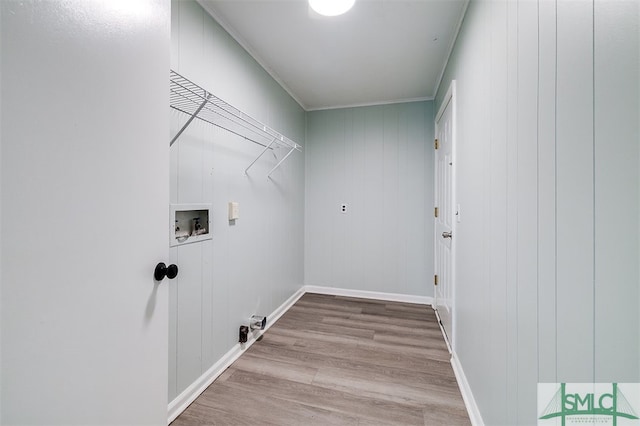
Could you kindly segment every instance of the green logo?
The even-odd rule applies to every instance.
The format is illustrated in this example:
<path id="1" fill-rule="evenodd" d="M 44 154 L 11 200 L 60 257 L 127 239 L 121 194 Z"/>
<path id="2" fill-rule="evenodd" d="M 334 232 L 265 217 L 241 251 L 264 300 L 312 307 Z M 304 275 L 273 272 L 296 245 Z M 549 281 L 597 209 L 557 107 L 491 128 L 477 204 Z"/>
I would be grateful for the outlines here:
<path id="1" fill-rule="evenodd" d="M 624 424 L 640 424 L 632 421 L 640 419 L 632 405 L 616 383 L 573 384 L 561 383 L 546 406 L 540 414 L 539 420 L 546 420 L 550 419 L 561 420 L 561 425 L 565 426 L 568 418 L 571 423 L 610 424 L 617 426 L 620 419 L 627 419 Z M 539 400 L 542 396 L 541 392 L 543 383 L 538 385 Z M 632 402 L 637 405 L 637 395 L 633 395 Z M 629 419 L 632 423 L 628 423 Z"/>

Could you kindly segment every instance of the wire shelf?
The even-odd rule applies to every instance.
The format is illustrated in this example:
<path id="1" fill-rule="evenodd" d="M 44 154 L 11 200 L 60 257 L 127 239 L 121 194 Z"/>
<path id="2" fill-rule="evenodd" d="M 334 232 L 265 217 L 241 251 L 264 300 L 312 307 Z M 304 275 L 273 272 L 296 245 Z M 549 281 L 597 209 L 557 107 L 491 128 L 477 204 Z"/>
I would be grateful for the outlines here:
<path id="1" fill-rule="evenodd" d="M 275 145 L 301 151 L 300 145 L 229 104 L 171 69 L 170 76 L 170 107 L 191 117 L 180 131 L 175 135 L 170 144 L 174 143 L 194 118 L 196 118 L 231 132 L 266 148 Z"/>

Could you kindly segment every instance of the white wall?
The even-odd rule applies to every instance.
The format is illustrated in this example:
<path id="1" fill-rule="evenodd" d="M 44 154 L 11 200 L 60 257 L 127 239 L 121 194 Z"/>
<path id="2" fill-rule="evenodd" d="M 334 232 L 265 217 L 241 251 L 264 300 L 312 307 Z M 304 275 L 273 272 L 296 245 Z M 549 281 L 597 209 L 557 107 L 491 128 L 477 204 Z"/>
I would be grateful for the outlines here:
<path id="1" fill-rule="evenodd" d="M 640 319 L 638 315 L 639 281 L 638 265 L 640 220 L 639 205 L 639 3 L 635 1 L 473 1 L 469 8 L 436 99 L 438 107 L 452 79 L 457 80 L 458 106 L 458 196 L 463 218 L 457 231 L 456 351 L 486 424 L 535 424 L 537 382 L 640 382 Z"/>
<path id="2" fill-rule="evenodd" d="M 171 148 L 171 203 L 211 203 L 213 207 L 213 240 L 181 246 L 171 250 L 171 259 L 179 265 L 180 275 L 170 286 L 170 321 L 169 396 L 171 400 L 198 378 L 237 343 L 239 326 L 246 323 L 251 314 L 269 314 L 303 285 L 304 153 L 295 152 L 269 179 L 265 175 L 286 152 L 282 150 L 267 154 L 244 176 L 244 170 L 261 151 L 261 147 L 203 122 L 195 121 Z M 305 112 L 197 3 L 190 1 L 172 1 L 172 68 L 226 101 L 304 146 Z M 230 200 L 240 202 L 240 219 L 232 226 L 227 219 L 227 204 Z M 186 122 L 185 115 L 171 110 L 172 135 Z"/>
<path id="3" fill-rule="evenodd" d="M 433 102 L 409 103 L 308 112 L 307 116 L 305 242 L 305 284 L 380 292 L 432 297 L 433 263 L 433 228 L 429 219 L 433 214 L 433 153 L 434 121 Z M 349 206 L 346 215 L 339 212 L 342 202 Z"/>
<path id="4" fill-rule="evenodd" d="M 169 65 L 170 2 L 155 0 L 133 2 L 108 0 L 30 1 L 1 1 L 1 92 L 0 107 L 2 232 L 0 266 L 1 406 L 0 423 L 8 425 L 116 425 L 120 424 L 155 425 L 166 423 L 167 389 L 167 289 L 153 281 L 155 263 L 167 260 L 168 250 L 163 237 L 168 207 L 168 116 L 167 69 Z"/>

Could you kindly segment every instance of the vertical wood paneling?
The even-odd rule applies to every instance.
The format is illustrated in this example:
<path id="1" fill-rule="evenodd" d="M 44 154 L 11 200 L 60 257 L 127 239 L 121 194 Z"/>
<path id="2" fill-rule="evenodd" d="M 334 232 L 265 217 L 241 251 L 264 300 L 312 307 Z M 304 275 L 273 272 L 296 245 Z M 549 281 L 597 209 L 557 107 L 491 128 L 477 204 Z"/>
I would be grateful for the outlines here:
<path id="1" fill-rule="evenodd" d="M 171 29 L 170 46 L 171 50 L 170 57 L 170 65 L 171 69 L 175 69 L 179 68 L 180 46 L 180 38 L 178 37 L 180 25 L 180 8 L 174 6 L 171 11 Z"/>
<path id="2" fill-rule="evenodd" d="M 507 381 L 506 424 L 517 424 L 518 396 L 518 304 L 518 242 L 518 152 L 519 148 L 518 135 L 519 95 L 518 91 L 519 73 L 518 55 L 519 33 L 519 17 L 518 12 L 520 1 L 507 2 L 507 115 L 505 124 L 507 135 L 506 155 L 507 165 L 506 194 L 506 256 L 505 260 L 507 284 L 506 289 L 507 333 Z"/>
<path id="3" fill-rule="evenodd" d="M 221 129 L 195 121 L 171 149 L 171 201 L 181 203 L 212 203 L 212 240 L 171 249 L 172 259 L 180 266 L 180 275 L 170 290 L 170 380 L 169 400 L 173 399 L 205 372 L 237 343 L 237 330 L 253 314 L 268 314 L 281 304 L 303 284 L 304 198 L 304 155 L 296 152 L 267 180 L 266 174 L 286 152 L 280 149 L 266 154 L 245 176 L 243 171 L 260 152 L 261 147 Z M 172 32 L 172 63 L 176 70 L 232 104 L 304 145 L 305 127 L 304 112 L 284 91 L 196 2 L 173 1 Z M 227 204 L 230 200 L 240 202 L 240 218 L 234 225 L 227 221 Z M 184 115 L 172 113 L 172 130 L 174 134 L 186 119 Z"/>
<path id="4" fill-rule="evenodd" d="M 368 224 L 366 221 L 357 219 L 365 214 L 364 206 L 365 204 L 365 188 L 369 183 L 366 179 L 365 174 L 367 159 L 362 153 L 366 151 L 367 147 L 367 141 L 365 133 L 365 109 L 361 108 L 352 109 L 352 137 L 354 149 L 353 162 L 351 165 L 353 171 L 354 187 L 351 210 L 354 220 L 351 221 L 352 225 L 352 238 L 354 250 L 352 254 L 353 261 L 350 285 L 366 282 L 366 278 L 367 264 L 365 260 L 365 254 L 368 248 L 367 241 L 363 238 L 355 237 L 366 235 Z M 309 262 L 304 265 L 306 269 L 313 262 Z M 308 198 L 314 195 L 311 193 L 307 193 Z M 305 243 L 305 247 L 308 247 L 309 239 Z"/>
<path id="5" fill-rule="evenodd" d="M 425 155 L 425 145 L 430 143 L 433 131 L 432 110 L 429 103 L 414 103 L 312 112 L 308 114 L 308 141 L 307 166 L 305 266 L 306 284 L 342 287 L 364 290 L 421 295 L 431 294 L 432 289 L 425 274 L 432 273 L 432 254 L 425 241 L 425 220 L 432 205 L 432 199 L 427 200 L 432 184 L 432 156 Z M 347 214 L 340 214 L 339 205 L 344 202 L 349 205 Z"/>
<path id="6" fill-rule="evenodd" d="M 349 219 L 353 216 L 340 213 L 340 204 L 349 199 L 349 192 L 346 179 L 346 171 L 347 165 L 345 156 L 346 146 L 345 134 L 346 118 L 346 111 L 342 110 L 330 111 L 331 118 L 328 137 L 326 141 L 327 147 L 330 151 L 330 160 L 328 164 L 331 168 L 329 175 L 324 175 L 328 186 L 334 194 L 334 201 L 327 206 L 330 210 L 330 217 L 334 218 L 333 222 L 335 226 L 331 235 L 331 245 L 329 249 L 332 257 L 330 263 L 336 267 L 331 269 L 331 282 L 337 282 L 342 286 L 346 285 L 344 273 L 350 263 L 350 256 L 347 243 L 349 239 Z"/>
<path id="7" fill-rule="evenodd" d="M 470 3 L 469 8 L 479 18 L 467 26 L 464 50 L 470 54 L 460 59 L 460 74 L 456 78 L 457 102 L 456 106 L 457 128 L 455 159 L 457 176 L 473 175 L 474 179 L 456 180 L 456 203 L 461 207 L 461 221 L 457 224 L 455 239 L 456 261 L 455 278 L 457 283 L 474 283 L 464 289 L 456 284 L 454 295 L 454 328 L 454 348 L 460 348 L 459 357 L 470 366 L 469 381 L 478 385 L 487 383 L 486 366 L 490 364 L 489 340 L 482 332 L 490 327 L 491 313 L 485 308 L 489 302 L 488 286 L 490 270 L 486 255 L 490 229 L 487 221 L 488 213 L 484 208 L 486 204 L 487 184 L 490 180 L 489 168 L 485 161 L 491 155 L 489 150 L 491 138 L 489 122 L 491 110 L 486 103 L 490 93 L 491 81 L 489 72 L 491 63 L 490 27 L 483 25 L 484 21 L 491 18 L 487 7 L 491 2 Z M 490 393 L 486 392 L 478 397 L 486 401 L 491 399 Z M 457 331 L 464 330 L 464 335 Z"/>
<path id="8" fill-rule="evenodd" d="M 384 106 L 377 106 L 365 109 L 364 118 L 365 151 L 363 153 L 365 160 L 364 179 L 366 183 L 364 190 L 364 202 L 362 210 L 362 217 L 367 223 L 363 237 L 365 241 L 364 261 L 365 269 L 365 282 L 353 285 L 367 285 L 372 291 L 382 291 L 381 279 L 384 275 L 384 241 L 382 235 L 385 226 L 384 219 L 384 137 L 383 129 Z"/>
<path id="9" fill-rule="evenodd" d="M 323 197 L 313 197 L 306 195 L 305 200 L 305 283 L 309 284 L 313 282 L 316 284 L 330 281 L 330 270 L 322 266 L 330 263 L 331 253 L 329 246 L 330 236 L 328 232 L 322 232 L 321 229 L 328 229 L 328 219 L 331 213 L 331 206 L 324 202 Z M 324 168 L 330 163 L 328 156 L 328 150 L 321 144 L 308 143 L 305 150 L 306 166 L 305 194 L 324 194 L 329 193 L 326 179 L 322 178 L 326 172 Z M 315 113 L 314 120 L 308 120 L 307 134 L 311 135 L 326 130 L 330 123 L 329 118 L 330 111 L 320 111 Z M 309 244 L 312 240 L 313 244 Z"/>
<path id="10" fill-rule="evenodd" d="M 343 202 L 350 199 L 349 208 L 351 209 L 359 205 L 355 200 L 356 192 L 355 188 L 356 184 L 356 158 L 359 152 L 355 146 L 357 142 L 354 139 L 354 115 L 355 111 L 352 109 L 345 110 L 343 135 L 344 147 L 344 179 L 343 184 L 344 198 Z M 355 224 L 356 224 L 355 215 L 349 214 L 343 216 L 342 222 L 344 234 L 347 238 L 342 243 L 345 248 L 344 273 L 341 279 L 344 288 L 359 278 L 356 277 L 357 270 L 356 263 L 356 257 L 359 249 L 357 239 L 353 237 Z"/>
<path id="11" fill-rule="evenodd" d="M 518 3 L 518 29 L 517 66 L 518 72 L 517 91 L 518 95 L 517 138 L 517 254 L 517 339 L 516 348 L 518 356 L 517 375 L 518 388 L 517 397 L 517 424 L 523 424 L 536 417 L 537 406 L 530 403 L 537 398 L 538 359 L 537 336 L 537 262 L 537 232 L 538 210 L 537 199 L 538 189 L 537 185 L 538 123 L 538 23 L 536 17 L 538 13 L 538 3 L 530 1 Z"/>
<path id="12" fill-rule="evenodd" d="M 488 256 L 488 279 L 489 319 L 491 325 L 488 330 L 488 338 L 491 354 L 488 361 L 489 371 L 492 377 L 487 384 L 488 389 L 486 403 L 487 408 L 484 419 L 488 424 L 505 423 L 506 409 L 502 403 L 507 400 L 509 389 L 507 385 L 507 347 L 506 336 L 508 323 L 506 314 L 507 309 L 506 300 L 507 291 L 506 266 L 506 245 L 507 195 L 506 191 L 507 173 L 507 160 L 506 155 L 507 137 L 506 126 L 490 125 L 489 194 L 490 202 L 488 215 L 489 221 Z M 491 123 L 505 121 L 508 113 L 507 102 L 507 27 L 507 2 L 490 2 L 491 24 L 491 42 L 490 97 Z"/>
<path id="13" fill-rule="evenodd" d="M 538 381 L 544 383 L 553 383 L 557 381 L 556 362 L 556 226 L 555 218 L 556 204 L 556 49 L 556 6 L 554 2 L 538 2 L 539 10 L 538 22 L 539 26 L 538 125 L 538 212 L 538 296 L 537 300 L 538 342 Z"/>
<path id="14" fill-rule="evenodd" d="M 558 277 L 557 294 L 557 337 L 558 379 L 563 382 L 591 382 L 593 378 L 593 329 L 594 284 L 593 267 L 594 257 L 593 164 L 594 160 L 593 143 L 593 14 L 592 3 L 588 1 L 562 1 L 558 3 L 557 64 L 557 109 L 556 113 L 557 155 L 557 246 Z"/>
<path id="15" fill-rule="evenodd" d="M 408 159 L 423 158 L 427 167 L 420 167 L 417 163 L 412 161 L 409 169 L 414 173 L 408 178 L 415 190 L 424 190 L 425 198 L 417 205 L 424 208 L 426 218 L 430 218 L 421 226 L 424 226 L 423 232 L 418 234 L 417 238 L 411 239 L 410 247 L 414 247 L 413 256 L 417 259 L 427 259 L 419 263 L 416 272 L 426 275 L 427 286 L 429 289 L 434 268 L 433 262 L 434 256 L 434 230 L 431 219 L 434 196 L 433 171 L 429 165 L 435 164 L 435 152 L 431 149 L 432 139 L 435 134 L 435 130 L 432 124 L 435 118 L 435 102 L 426 105 L 424 112 L 416 106 L 414 110 L 415 120 L 425 120 L 427 124 L 426 129 L 426 137 L 427 141 L 425 145 L 417 144 L 410 144 L 409 150 L 411 154 Z M 421 129 L 410 126 L 411 141 L 420 139 Z M 422 214 L 422 209 L 415 209 L 415 222 L 422 223 L 419 219 Z M 419 235 L 426 235 L 424 241 Z M 422 182 L 426 182 L 423 188 Z M 408 223 L 407 226 L 413 228 Z M 424 249 L 424 255 L 421 254 Z"/>
<path id="16" fill-rule="evenodd" d="M 398 151 L 400 142 L 398 125 L 399 117 L 399 105 L 390 105 L 384 109 L 383 124 L 383 159 L 382 170 L 383 178 L 381 203 L 382 209 L 382 221 L 383 225 L 381 235 L 382 239 L 381 246 L 383 250 L 382 259 L 382 283 L 385 287 L 393 285 L 398 279 L 400 239 L 398 222 L 401 205 L 399 197 L 398 162 Z"/>
<path id="17" fill-rule="evenodd" d="M 168 327 L 168 346 L 169 350 L 168 357 L 168 396 L 170 400 L 178 394 L 177 360 L 177 318 L 178 314 L 177 297 L 177 284 L 175 279 L 167 283 L 169 296 L 168 307 L 169 322 Z M 177 265 L 177 249 L 171 248 L 169 251 L 169 262 Z"/>
<path id="18" fill-rule="evenodd" d="M 463 223 L 458 229 L 458 241 L 467 246 L 459 252 L 456 309 L 458 343 L 455 348 L 486 424 L 532 424 L 536 422 L 536 382 L 638 381 L 640 340 L 637 306 L 639 295 L 639 145 L 639 3 L 616 1 L 519 1 L 507 2 L 471 2 L 436 98 L 438 107 L 451 80 L 456 78 L 459 98 L 459 137 L 460 159 L 470 156 L 487 165 L 489 180 L 483 180 L 482 165 L 463 167 L 458 177 Z M 484 117 L 486 106 L 479 102 L 480 84 L 490 84 L 488 128 L 490 135 L 487 158 L 475 150 L 484 145 L 477 117 Z M 468 300 L 482 301 L 484 291 L 488 292 L 490 321 Z M 485 46 L 490 45 L 490 66 L 487 71 L 482 53 Z M 487 237 L 489 254 L 473 241 Z M 489 198 L 488 202 L 467 192 L 469 187 Z M 473 263 L 473 256 L 484 259 L 489 268 Z M 470 225 L 468 212 L 474 211 Z"/>
<path id="19" fill-rule="evenodd" d="M 400 250 L 399 255 L 404 260 L 398 278 L 398 282 L 408 282 L 415 277 L 425 277 L 425 286 L 429 288 L 433 271 L 433 227 L 431 221 L 434 195 L 433 190 L 432 171 L 431 167 L 424 167 L 423 164 L 434 165 L 434 151 L 432 147 L 432 135 L 428 133 L 423 137 L 423 130 L 413 124 L 424 121 L 433 121 L 434 114 L 432 102 L 426 104 L 424 111 L 420 105 L 412 105 L 407 115 L 400 114 L 400 132 L 399 136 L 400 146 L 400 190 L 399 199 L 401 203 L 417 194 L 424 194 L 424 198 L 415 200 L 417 204 L 417 208 L 402 209 L 405 220 L 398 220 L 401 227 L 402 236 L 413 235 L 412 238 L 400 238 L 404 251 Z M 425 144 L 412 142 L 424 138 Z M 417 160 L 422 158 L 424 163 Z"/>
<path id="20" fill-rule="evenodd" d="M 469 25 L 463 28 L 461 49 L 470 54 L 456 57 L 457 67 L 452 76 L 456 81 L 456 119 L 458 123 L 455 153 L 455 169 L 458 175 L 473 175 L 474 179 L 461 180 L 456 183 L 457 202 L 461 208 L 461 221 L 457 225 L 453 241 L 457 255 L 455 274 L 457 283 L 465 283 L 465 290 L 461 291 L 462 286 L 456 286 L 454 294 L 454 332 L 453 345 L 461 361 L 467 365 L 465 372 L 469 381 L 479 386 L 487 382 L 485 377 L 486 367 L 490 362 L 489 353 L 486 349 L 490 343 L 482 331 L 489 328 L 490 314 L 486 308 L 488 303 L 486 290 L 488 283 L 486 279 L 489 271 L 485 256 L 486 233 L 488 229 L 485 225 L 486 212 L 480 207 L 484 202 L 484 184 L 488 179 L 488 167 L 483 161 L 488 152 L 490 138 L 488 120 L 491 110 L 485 106 L 490 87 L 488 70 L 491 50 L 486 35 L 490 34 L 490 28 L 481 24 L 489 16 L 484 7 L 490 2 L 470 2 L 468 12 L 479 18 L 469 21 Z M 441 90 L 445 92 L 451 87 L 448 80 L 441 85 Z M 488 400 L 492 397 L 485 391 L 477 397 Z M 463 330 L 462 338 L 458 330 Z M 433 238 L 442 238 L 436 234 Z M 478 232 L 469 233 L 473 229 Z"/>
<path id="21" fill-rule="evenodd" d="M 208 324 L 202 321 L 206 317 L 207 305 L 202 303 L 203 293 L 210 284 L 203 281 L 203 246 L 211 246 L 211 240 L 200 243 L 181 246 L 170 250 L 176 255 L 174 260 L 180 269 L 180 274 L 171 285 L 172 289 L 170 302 L 171 312 L 176 317 L 170 319 L 171 324 L 175 322 L 175 336 L 171 342 L 176 347 L 170 346 L 170 352 L 175 358 L 175 389 L 170 389 L 170 397 L 177 395 L 194 381 L 202 374 L 203 358 L 206 352 L 202 336 L 204 331 L 208 329 Z M 176 159 L 175 192 L 172 196 L 178 204 L 203 202 L 203 183 L 205 142 L 206 129 L 204 124 L 196 121 L 183 134 L 179 142 L 172 147 L 172 156 Z M 179 27 L 188 27 L 188 37 L 181 38 L 181 45 L 187 44 L 179 50 L 194 58 L 202 54 L 202 39 L 198 36 L 202 30 L 202 26 L 189 25 L 194 16 L 198 16 L 197 11 L 187 7 L 180 16 L 185 20 Z M 176 129 L 183 125 L 185 118 L 181 116 L 176 116 Z M 173 375 L 174 364 L 172 359 L 170 370 Z"/>
<path id="22" fill-rule="evenodd" d="M 177 317 L 178 313 L 177 308 L 177 289 L 176 280 L 168 281 L 169 303 L 168 309 L 169 315 L 169 337 L 168 344 L 169 348 L 168 367 L 169 380 L 168 395 L 170 400 L 178 394 L 177 379 Z M 170 152 L 170 180 L 169 185 L 170 203 L 177 203 L 178 195 L 178 150 L 173 148 Z M 175 135 L 181 126 L 180 116 L 174 111 L 170 111 L 170 133 Z M 170 263 L 177 264 L 178 249 L 175 247 L 169 249 Z M 172 25 L 172 31 L 177 31 L 177 27 Z M 175 14 L 172 14 L 172 21 L 174 20 Z M 172 37 L 172 45 L 178 43 L 173 43 L 174 37 Z"/>
<path id="23" fill-rule="evenodd" d="M 474 138 L 479 150 L 477 161 L 482 163 L 478 166 L 482 173 L 477 176 L 482 189 L 477 190 L 477 194 L 480 200 L 481 212 L 478 216 L 482 224 L 482 230 L 480 234 L 481 254 L 478 258 L 482 265 L 480 280 L 490 288 L 493 284 L 491 276 L 493 259 L 491 248 L 493 243 L 491 238 L 492 226 L 490 215 L 492 203 L 491 191 L 492 183 L 492 168 L 491 164 L 493 153 L 491 148 L 493 135 L 491 127 L 492 106 L 486 104 L 486 99 L 492 99 L 492 67 L 493 49 L 492 42 L 493 28 L 484 25 L 481 30 L 482 36 L 478 43 L 483 47 L 477 51 L 482 58 L 478 63 L 479 78 L 482 82 L 472 96 L 476 98 L 475 102 L 481 101 L 486 105 L 478 115 L 479 121 L 479 132 L 481 136 Z M 482 342 L 482 356 L 478 358 L 477 365 L 490 365 L 495 362 L 489 349 L 493 343 L 486 334 L 477 336 Z M 504 311 L 493 312 L 489 309 L 480 309 L 477 316 L 478 326 L 487 329 L 491 327 L 493 318 L 496 313 L 504 315 Z M 491 291 L 481 290 L 471 297 L 469 301 L 472 303 L 472 298 L 477 296 L 482 306 L 491 306 L 492 302 Z M 492 8 L 483 4 L 480 21 L 492 21 Z M 493 388 L 482 398 L 489 403 L 496 396 Z M 465 202 L 463 207 L 462 200 L 459 200 L 465 216 L 471 204 Z M 476 375 L 477 380 L 486 381 L 486 369 L 480 375 Z M 501 383 L 499 374 L 496 374 L 496 379 Z M 497 102 L 505 100 L 498 97 Z M 502 369 L 506 364 L 503 359 Z M 462 215 L 463 222 L 467 219 Z M 468 319 L 473 320 L 471 314 Z M 458 287 L 453 294 L 456 295 Z M 500 29 L 505 27 L 501 24 Z"/>
<path id="24" fill-rule="evenodd" d="M 213 249 L 213 257 L 211 263 L 211 276 L 213 287 L 211 305 L 214 325 L 211 331 L 211 340 L 213 344 L 213 356 L 216 360 L 222 357 L 228 350 L 228 343 L 235 341 L 237 330 L 234 326 L 235 320 L 231 306 L 232 296 L 238 290 L 233 287 L 232 271 L 229 267 L 233 254 L 230 249 L 230 241 L 233 236 L 234 227 L 228 225 L 228 212 L 223 203 L 213 210 L 213 232 L 217 243 Z M 236 194 L 230 190 L 230 180 L 224 176 L 216 182 L 216 176 L 220 176 L 220 170 L 225 171 L 224 164 L 229 162 L 230 148 L 227 144 L 212 144 L 213 154 L 212 152 L 213 161 L 211 165 L 214 196 L 217 200 L 240 201 L 235 199 Z M 221 129 L 212 129 L 214 141 L 223 139 L 225 131 Z M 240 214 L 242 214 L 242 205 Z"/>
<path id="25" fill-rule="evenodd" d="M 408 157 L 408 125 L 409 115 L 413 116 L 412 111 L 406 115 L 397 113 L 397 145 L 396 149 L 397 157 L 396 161 L 397 175 L 397 187 L 396 202 L 399 203 L 410 195 L 408 185 L 402 185 L 403 182 L 408 182 L 408 172 L 407 168 L 409 164 Z M 408 245 L 409 241 L 399 237 L 406 234 L 410 223 L 420 223 L 419 218 L 413 221 L 409 211 L 407 213 L 407 221 L 396 221 L 398 240 L 396 245 L 397 259 L 396 280 L 400 282 L 406 282 L 407 278 L 410 273 L 415 273 L 412 269 L 422 264 L 421 260 L 413 261 L 409 257 Z M 426 187 L 426 180 L 423 181 Z"/>
<path id="26" fill-rule="evenodd" d="M 176 345 L 177 373 L 177 388 L 182 391 L 202 374 L 202 305 L 201 301 L 202 291 L 202 251 L 201 244 L 188 244 L 180 247 L 178 253 L 177 260 L 180 270 L 179 276 L 175 278 L 177 290 L 177 305 L 176 309 L 177 315 Z"/>
<path id="27" fill-rule="evenodd" d="M 640 139 L 638 114 L 640 97 L 639 43 L 640 39 L 638 16 L 640 5 L 636 2 L 608 1 L 596 0 L 594 12 L 595 68 L 594 82 L 595 120 L 595 287 L 595 381 L 640 382 L 640 360 L 640 346 L 632 336 L 639 336 L 638 302 L 640 285 L 638 268 L 640 207 L 638 194 L 639 186 L 639 155 Z"/>
<path id="28" fill-rule="evenodd" d="M 172 59 L 172 65 L 177 64 L 182 70 L 189 70 L 189 74 L 187 77 L 196 81 L 202 81 L 205 77 L 205 73 L 201 64 L 202 58 L 205 53 L 203 36 L 204 32 L 204 16 L 201 12 L 201 8 L 197 3 L 188 1 L 182 1 L 178 2 L 174 0 L 172 3 L 172 11 L 178 9 L 177 15 L 179 22 L 179 34 L 174 38 L 175 32 L 171 35 L 177 42 L 179 58 Z"/>
<path id="29" fill-rule="evenodd" d="M 212 305 L 213 289 L 215 284 L 213 280 L 213 242 L 208 241 L 204 244 L 199 244 L 201 251 L 201 268 L 202 272 L 201 279 L 202 283 L 201 290 L 201 300 L 200 300 L 202 316 L 201 322 L 202 324 L 201 334 L 202 348 L 202 369 L 206 370 L 207 366 L 213 365 L 217 359 L 214 356 L 214 348 L 215 342 L 212 338 L 214 323 L 214 313 Z M 212 144 L 204 143 L 201 150 L 202 166 L 201 171 L 202 175 L 201 192 L 200 200 L 207 199 L 214 190 L 214 186 L 211 166 L 214 154 Z M 205 128 L 205 143 L 209 138 L 214 129 L 209 128 Z"/>

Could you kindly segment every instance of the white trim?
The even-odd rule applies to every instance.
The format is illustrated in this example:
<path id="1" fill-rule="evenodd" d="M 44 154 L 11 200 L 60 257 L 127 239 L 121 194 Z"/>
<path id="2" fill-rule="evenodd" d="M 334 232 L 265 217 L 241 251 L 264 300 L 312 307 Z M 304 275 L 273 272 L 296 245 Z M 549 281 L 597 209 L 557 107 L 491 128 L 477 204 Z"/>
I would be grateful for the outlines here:
<path id="1" fill-rule="evenodd" d="M 452 220 L 452 233 L 456 239 L 451 241 L 451 268 L 450 272 L 451 294 L 451 346 L 454 351 L 456 347 L 457 326 L 456 311 L 457 268 L 457 257 L 458 215 L 457 182 L 458 157 L 457 152 L 458 143 L 457 138 L 457 83 L 455 79 L 451 81 L 447 94 L 448 97 L 450 91 L 451 98 L 452 118 L 451 138 L 452 150 L 451 159 L 453 164 L 452 167 L 451 188 L 452 210 L 455 216 Z"/>
<path id="2" fill-rule="evenodd" d="M 455 109 L 456 87 L 456 80 L 452 80 L 444 97 L 443 96 L 443 101 L 439 109 L 435 119 L 435 124 L 439 121 L 449 103 L 452 102 L 452 119 L 455 118 Z"/>
<path id="3" fill-rule="evenodd" d="M 310 108 L 305 111 L 309 112 L 314 111 L 330 110 L 339 109 L 354 108 L 374 106 L 388 105 L 417 102 L 432 101 L 434 100 L 434 97 L 418 97 L 416 98 L 400 99 L 394 100 L 363 103 L 350 104 L 333 106 L 320 107 L 314 108 Z"/>
<path id="4" fill-rule="evenodd" d="M 234 362 L 260 337 L 261 333 L 250 335 L 246 344 L 237 343 L 221 358 L 210 368 L 189 386 L 168 405 L 168 425 L 174 420 L 193 402 Z M 273 311 L 271 315 L 267 316 L 268 320 L 266 325 L 264 331 L 268 330 L 291 306 L 293 306 L 304 293 L 304 286 L 295 293 L 281 305 Z"/>
<path id="5" fill-rule="evenodd" d="M 432 305 L 433 297 L 380 292 L 376 292 L 360 290 L 347 289 L 321 286 L 307 285 L 303 287 L 304 293 L 315 293 L 339 296 L 350 297 L 379 300 L 394 301 L 427 305 Z"/>
<path id="6" fill-rule="evenodd" d="M 443 326 L 438 312 L 435 306 L 432 305 L 435 314 L 437 319 L 438 323 L 440 329 L 444 340 L 447 346 L 448 352 L 452 355 L 453 351 Z"/>
<path id="7" fill-rule="evenodd" d="M 457 98 L 456 80 L 452 80 L 443 99 L 434 122 L 434 127 L 437 137 L 438 133 L 438 123 L 449 105 L 451 109 L 452 132 L 451 130 L 451 159 L 452 165 L 451 188 L 452 210 L 456 209 L 458 205 L 457 200 L 457 149 L 457 112 L 456 108 Z M 456 318 L 455 314 L 456 288 L 456 275 L 457 219 L 455 216 L 452 220 L 451 231 L 454 237 L 451 241 L 451 253 L 450 278 L 451 294 L 451 329 L 446 335 L 445 339 L 450 347 L 450 352 L 454 352 L 456 345 Z M 436 241 L 434 237 L 434 274 L 441 274 L 437 269 L 437 254 Z M 434 307 L 437 307 L 437 290 L 434 284 Z M 438 194 L 437 180 L 434 176 L 434 194 Z M 437 168 L 435 164 L 437 160 L 436 155 L 434 155 L 434 174 L 436 173 Z M 437 225 L 434 217 L 433 227 L 435 232 Z M 442 323 L 439 321 L 442 328 Z"/>
<path id="8" fill-rule="evenodd" d="M 174 421 L 191 403 L 195 401 L 206 388 L 210 385 L 234 362 L 239 358 L 243 351 L 239 343 L 238 343 L 210 368 L 202 375 L 197 379 L 172 401 L 168 405 L 168 424 Z M 246 345 L 247 348 L 253 343 L 255 339 L 251 338 Z"/>
<path id="9" fill-rule="evenodd" d="M 438 312 L 434 306 L 434 311 L 444 340 L 451 355 L 451 359 L 450 360 L 458 386 L 471 422 L 473 426 L 484 426 L 484 422 L 482 418 L 478 407 L 465 374 L 460 363 L 450 345 L 445 331 L 440 320 Z"/>
<path id="10" fill-rule="evenodd" d="M 475 426 L 484 426 L 484 422 L 480 413 L 479 408 L 472 394 L 471 388 L 462 368 L 462 366 L 454 353 L 452 352 L 451 363 L 456 379 L 472 425 Z"/>

